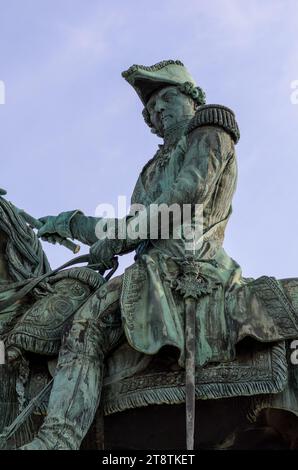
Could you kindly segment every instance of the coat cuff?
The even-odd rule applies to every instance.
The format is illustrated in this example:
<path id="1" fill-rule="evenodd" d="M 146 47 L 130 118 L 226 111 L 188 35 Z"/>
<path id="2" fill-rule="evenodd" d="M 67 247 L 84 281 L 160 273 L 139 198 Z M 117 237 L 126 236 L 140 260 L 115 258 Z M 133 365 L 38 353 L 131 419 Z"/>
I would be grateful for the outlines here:
<path id="1" fill-rule="evenodd" d="M 74 211 L 69 211 L 60 213 L 56 218 L 55 223 L 55 227 L 56 231 L 61 237 L 74 239 L 74 237 L 71 230 L 71 222 L 75 215 L 80 214 L 84 214 L 79 210 L 72 210 Z"/>

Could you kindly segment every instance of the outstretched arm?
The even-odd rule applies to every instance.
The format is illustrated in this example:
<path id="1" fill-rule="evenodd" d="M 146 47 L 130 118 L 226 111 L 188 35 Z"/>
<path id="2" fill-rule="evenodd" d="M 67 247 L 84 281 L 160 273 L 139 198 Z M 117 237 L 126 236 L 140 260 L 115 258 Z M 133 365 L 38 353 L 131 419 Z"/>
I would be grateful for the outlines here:
<path id="1" fill-rule="evenodd" d="M 216 185 L 226 164 L 234 153 L 234 144 L 230 135 L 220 127 L 214 126 L 204 126 L 194 129 L 188 137 L 188 147 L 184 159 L 184 163 L 174 183 L 170 189 L 162 192 L 160 196 L 152 203 L 156 205 L 165 204 L 169 206 L 176 204 L 180 205 L 187 204 L 205 204 L 212 195 Z M 45 226 L 39 232 L 39 236 L 47 235 L 50 228 L 52 233 L 58 232 L 61 236 L 73 238 L 81 241 L 91 246 L 91 255 L 94 261 L 103 258 L 107 260 L 114 255 L 127 253 L 133 250 L 145 239 L 150 239 L 150 224 L 154 224 L 159 227 L 159 217 L 158 213 L 152 216 L 149 205 L 136 215 L 129 215 L 122 219 L 116 219 L 115 239 L 98 240 L 96 233 L 96 226 L 102 219 L 83 215 L 80 211 L 65 212 L 54 218 L 47 218 Z M 126 238 L 120 240 L 118 227 L 125 225 Z M 141 236 L 131 238 L 128 233 L 137 233 Z M 138 226 L 146 227 L 145 231 Z M 107 266 L 111 263 L 106 262 Z"/>

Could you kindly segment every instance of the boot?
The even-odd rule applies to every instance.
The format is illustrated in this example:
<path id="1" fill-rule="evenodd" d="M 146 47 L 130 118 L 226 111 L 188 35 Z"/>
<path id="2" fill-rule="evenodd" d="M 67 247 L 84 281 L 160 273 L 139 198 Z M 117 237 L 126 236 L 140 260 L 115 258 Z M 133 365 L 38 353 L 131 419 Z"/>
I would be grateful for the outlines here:
<path id="1" fill-rule="evenodd" d="M 76 314 L 69 331 L 65 334 L 58 360 L 56 372 L 48 407 L 48 413 L 42 426 L 36 438 L 31 442 L 21 447 L 22 450 L 75 450 L 79 449 L 82 441 L 92 424 L 100 399 L 103 379 L 104 359 L 106 354 L 116 343 L 122 335 L 121 319 L 119 315 L 115 320 L 115 313 L 109 312 L 107 322 L 107 315 L 100 311 L 99 298 L 95 293 Z"/>

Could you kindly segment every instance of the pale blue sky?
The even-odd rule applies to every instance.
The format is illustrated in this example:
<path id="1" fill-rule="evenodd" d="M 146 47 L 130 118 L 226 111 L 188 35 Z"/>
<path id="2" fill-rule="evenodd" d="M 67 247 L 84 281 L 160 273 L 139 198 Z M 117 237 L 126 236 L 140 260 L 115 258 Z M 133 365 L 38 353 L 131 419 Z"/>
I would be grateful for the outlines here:
<path id="1" fill-rule="evenodd" d="M 297 209 L 298 203 L 298 106 L 291 103 L 291 82 L 298 79 L 298 0 L 292 0 L 152 0 L 148 2 L 133 0 L 0 0 L 0 79 L 6 84 L 6 104 L 0 106 L 0 143 L 2 166 L 0 185 L 8 190 L 8 198 L 37 217 L 77 208 L 92 216 L 98 204 L 103 202 L 116 203 L 118 194 L 130 196 L 139 171 L 154 152 L 159 140 L 149 132 L 141 117 L 142 106 L 134 92 L 121 77 L 121 72 L 134 63 L 149 65 L 164 59 L 180 59 L 185 63 L 199 85 L 205 89 L 208 103 L 219 103 L 231 107 L 236 113 L 241 131 L 241 139 L 238 146 L 239 180 L 233 206 L 234 211 L 226 233 L 225 247 L 228 253 L 241 264 L 245 276 L 257 277 L 264 274 L 280 277 L 298 277 L 297 235 L 298 231 Z M 69 258 L 70 253 L 63 248 L 44 246 L 54 266 Z"/>

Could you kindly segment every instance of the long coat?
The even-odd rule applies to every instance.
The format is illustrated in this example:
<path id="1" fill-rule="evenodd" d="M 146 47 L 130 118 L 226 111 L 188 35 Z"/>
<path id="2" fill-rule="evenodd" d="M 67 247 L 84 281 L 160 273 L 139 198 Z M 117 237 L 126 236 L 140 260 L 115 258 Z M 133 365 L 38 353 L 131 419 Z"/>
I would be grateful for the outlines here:
<path id="1" fill-rule="evenodd" d="M 196 342 L 196 363 L 202 365 L 208 361 L 230 360 L 233 356 L 234 350 L 230 340 L 225 311 L 225 294 L 243 283 L 239 265 L 227 255 L 222 247 L 225 229 L 231 212 L 231 202 L 236 187 L 237 173 L 236 157 L 234 144 L 238 137 L 238 129 L 232 112 L 226 108 L 215 106 L 207 106 L 199 112 L 177 144 L 171 148 L 166 156 L 163 149 L 146 165 L 138 179 L 132 198 L 132 204 L 138 203 L 148 207 L 152 204 L 180 205 L 190 204 L 193 209 L 197 203 L 201 207 L 203 235 L 194 255 L 199 264 L 199 271 L 213 286 L 212 293 L 198 298 L 196 309 L 198 338 Z M 180 350 L 179 364 L 184 365 L 184 349 L 185 307 L 183 298 L 175 289 L 176 281 L 180 274 L 180 265 L 188 254 L 188 238 L 183 237 L 176 239 L 152 239 L 139 247 L 136 262 L 125 271 L 121 299 L 121 307 L 126 335 L 132 347 L 146 354 L 154 354 L 162 347 L 167 345 L 176 346 Z M 193 283 L 198 282 L 194 276 Z"/>

